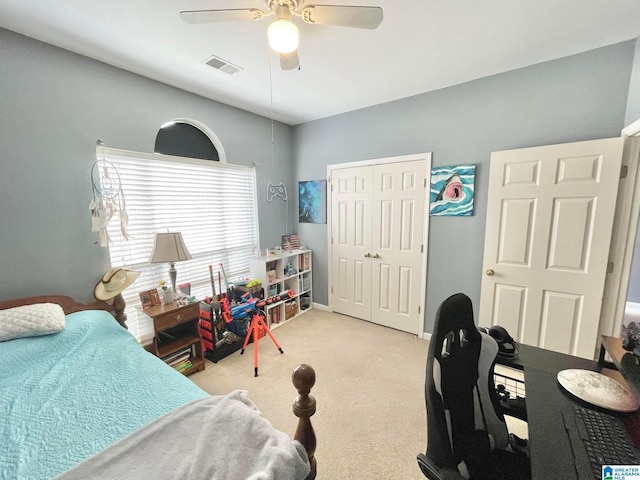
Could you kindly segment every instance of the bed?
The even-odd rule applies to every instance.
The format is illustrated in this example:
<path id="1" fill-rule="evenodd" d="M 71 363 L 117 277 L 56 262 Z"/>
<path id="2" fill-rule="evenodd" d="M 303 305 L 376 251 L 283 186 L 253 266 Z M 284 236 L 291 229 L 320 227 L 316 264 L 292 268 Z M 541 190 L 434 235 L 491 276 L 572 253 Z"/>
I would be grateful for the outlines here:
<path id="1" fill-rule="evenodd" d="M 315 399 L 308 393 L 316 380 L 313 368 L 300 364 L 293 372 L 293 382 L 298 392 L 293 404 L 293 411 L 299 420 L 294 439 L 272 427 L 249 398 L 248 392 L 239 390 L 220 396 L 210 396 L 188 379 L 142 348 L 116 320 L 107 303 L 84 305 L 64 296 L 44 296 L 0 302 L 0 453 L 0 478 L 40 479 L 55 478 L 62 480 L 94 478 L 105 478 L 312 479 L 316 476 L 315 451 L 316 440 L 310 420 L 315 410 Z"/>

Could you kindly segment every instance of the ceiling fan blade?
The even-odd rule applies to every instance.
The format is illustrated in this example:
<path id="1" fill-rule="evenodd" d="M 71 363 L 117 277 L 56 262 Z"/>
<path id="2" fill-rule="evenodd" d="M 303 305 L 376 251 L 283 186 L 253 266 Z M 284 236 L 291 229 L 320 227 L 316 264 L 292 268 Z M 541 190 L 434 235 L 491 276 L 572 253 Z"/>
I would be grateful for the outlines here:
<path id="1" fill-rule="evenodd" d="M 184 11 L 180 12 L 180 16 L 183 21 L 194 24 L 220 22 L 250 20 L 260 20 L 265 16 L 265 12 L 258 9 L 228 9 L 226 10 L 210 10 Z"/>
<path id="2" fill-rule="evenodd" d="M 299 62 L 298 51 L 294 50 L 293 52 L 287 53 L 279 53 L 281 68 L 283 70 L 294 70 L 299 68 Z"/>
<path id="3" fill-rule="evenodd" d="M 374 29 L 378 27 L 383 19 L 383 11 L 381 7 L 359 6 L 344 6 L 322 5 L 311 5 L 302 9 L 302 17 L 305 22 L 313 24 L 321 24 L 369 29 Z"/>

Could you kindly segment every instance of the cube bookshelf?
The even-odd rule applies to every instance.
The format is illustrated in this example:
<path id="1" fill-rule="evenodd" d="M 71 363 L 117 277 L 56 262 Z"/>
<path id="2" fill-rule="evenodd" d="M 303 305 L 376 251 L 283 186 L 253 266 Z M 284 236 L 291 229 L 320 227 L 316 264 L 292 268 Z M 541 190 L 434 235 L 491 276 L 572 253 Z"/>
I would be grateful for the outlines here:
<path id="1" fill-rule="evenodd" d="M 274 255 L 262 256 L 251 260 L 251 274 L 252 278 L 261 280 L 265 292 L 265 296 L 269 297 L 291 289 L 295 293 L 292 299 L 282 301 L 265 306 L 265 311 L 269 328 L 272 329 L 304 313 L 312 307 L 312 250 L 294 250 Z"/>

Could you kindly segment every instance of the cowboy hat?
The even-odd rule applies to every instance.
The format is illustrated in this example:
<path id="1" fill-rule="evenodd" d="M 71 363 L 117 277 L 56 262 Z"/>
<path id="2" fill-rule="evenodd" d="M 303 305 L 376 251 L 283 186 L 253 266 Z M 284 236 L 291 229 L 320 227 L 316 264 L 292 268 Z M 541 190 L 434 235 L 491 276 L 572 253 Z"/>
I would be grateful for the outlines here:
<path id="1" fill-rule="evenodd" d="M 140 272 L 127 270 L 120 268 L 110 268 L 105 274 L 101 280 L 96 285 L 94 289 L 94 296 L 97 300 L 104 301 L 110 300 L 118 295 L 138 278 Z"/>

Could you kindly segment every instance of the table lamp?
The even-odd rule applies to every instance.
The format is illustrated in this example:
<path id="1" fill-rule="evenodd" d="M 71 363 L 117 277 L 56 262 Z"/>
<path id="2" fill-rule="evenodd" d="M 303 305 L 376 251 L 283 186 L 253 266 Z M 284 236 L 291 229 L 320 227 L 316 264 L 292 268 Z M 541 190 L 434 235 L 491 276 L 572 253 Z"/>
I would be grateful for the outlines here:
<path id="1" fill-rule="evenodd" d="M 170 265 L 169 272 L 173 293 L 175 298 L 177 292 L 176 285 L 177 272 L 175 268 L 175 262 L 178 261 L 188 260 L 192 258 L 184 243 L 181 233 L 177 232 L 170 232 L 166 233 L 157 233 L 155 237 L 154 244 L 149 263 L 162 263 L 169 262 Z"/>

